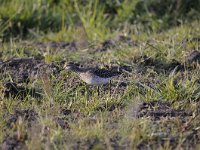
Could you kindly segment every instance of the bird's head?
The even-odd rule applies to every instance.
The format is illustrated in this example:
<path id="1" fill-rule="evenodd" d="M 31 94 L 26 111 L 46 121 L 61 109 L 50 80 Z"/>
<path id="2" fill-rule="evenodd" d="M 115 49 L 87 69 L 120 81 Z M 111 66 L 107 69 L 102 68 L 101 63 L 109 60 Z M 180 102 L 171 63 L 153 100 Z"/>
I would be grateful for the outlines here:
<path id="1" fill-rule="evenodd" d="M 64 69 L 76 72 L 80 71 L 80 69 L 77 64 L 70 62 L 71 63 L 67 63 L 64 65 Z"/>

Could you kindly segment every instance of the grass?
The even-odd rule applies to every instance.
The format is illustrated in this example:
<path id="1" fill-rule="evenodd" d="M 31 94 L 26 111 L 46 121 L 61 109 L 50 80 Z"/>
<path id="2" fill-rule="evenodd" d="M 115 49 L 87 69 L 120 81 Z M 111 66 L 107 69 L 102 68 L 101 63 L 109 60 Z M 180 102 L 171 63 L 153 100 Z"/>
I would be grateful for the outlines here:
<path id="1" fill-rule="evenodd" d="M 0 63 L 0 128 L 0 142 L 3 148 L 10 146 L 16 149 L 138 149 L 191 149 L 198 149 L 200 144 L 199 117 L 200 84 L 198 64 L 187 64 L 186 57 L 193 48 L 199 51 L 199 41 L 191 38 L 199 38 L 198 34 L 200 29 L 198 19 L 186 22 L 178 26 L 173 26 L 167 29 L 160 30 L 162 22 L 155 16 L 151 18 L 151 12 L 143 15 L 137 12 L 140 1 L 133 1 L 130 5 L 128 0 L 121 2 L 117 5 L 108 2 L 104 4 L 97 0 L 88 2 L 70 1 L 53 1 L 49 0 L 36 2 L 20 0 L 20 2 L 12 0 L 8 2 L 2 1 L 0 8 L 0 33 L 1 37 L 0 60 L 5 61 L 15 58 L 25 58 L 30 57 L 39 58 L 37 63 L 30 67 L 28 62 L 21 66 L 14 67 L 10 66 L 4 71 Z M 101 92 L 99 97 L 95 87 L 90 87 L 88 100 L 85 84 L 80 81 L 76 75 L 63 69 L 62 60 L 80 62 L 85 66 L 97 66 L 104 67 L 108 66 L 127 67 L 132 71 L 123 70 L 123 74 L 113 80 L 113 95 L 109 96 L 108 86 L 101 86 Z M 24 98 L 19 94 L 15 97 L 5 95 L 5 82 L 17 82 L 16 77 L 23 72 L 35 70 L 39 71 L 38 76 L 31 78 L 29 83 L 20 83 L 16 85 L 28 88 L 34 88 L 41 94 L 43 98 L 35 98 L 28 93 Z M 76 42 L 76 51 L 70 47 L 50 46 L 52 41 L 69 43 Z M 124 35 L 132 41 L 137 42 L 135 46 L 129 44 L 125 41 L 116 39 L 120 35 Z M 106 40 L 115 43 L 102 52 L 103 44 Z M 143 23 L 148 14 L 152 24 L 150 28 Z M 174 62 L 180 63 L 184 69 L 173 67 Z M 133 24 L 134 12 L 140 16 Z M 144 103 L 150 104 L 142 109 Z M 163 22 L 168 19 L 160 17 Z M 163 111 L 165 115 L 158 116 Z M 8 143 L 13 140 L 13 145 Z"/>

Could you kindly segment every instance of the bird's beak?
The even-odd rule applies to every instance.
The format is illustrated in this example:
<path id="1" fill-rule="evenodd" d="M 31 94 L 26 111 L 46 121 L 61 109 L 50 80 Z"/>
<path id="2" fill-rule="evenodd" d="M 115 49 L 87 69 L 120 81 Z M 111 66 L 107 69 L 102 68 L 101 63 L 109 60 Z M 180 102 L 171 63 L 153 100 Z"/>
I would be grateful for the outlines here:
<path id="1" fill-rule="evenodd" d="M 66 71 L 67 70 L 69 69 L 68 63 L 65 63 L 63 67 Z"/>

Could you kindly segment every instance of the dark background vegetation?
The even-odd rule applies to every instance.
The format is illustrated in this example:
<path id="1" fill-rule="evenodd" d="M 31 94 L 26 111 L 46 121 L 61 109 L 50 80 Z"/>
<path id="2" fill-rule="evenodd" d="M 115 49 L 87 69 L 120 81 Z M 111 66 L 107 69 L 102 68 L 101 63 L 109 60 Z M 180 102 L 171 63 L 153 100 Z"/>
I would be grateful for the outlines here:
<path id="1" fill-rule="evenodd" d="M 101 0 L 97 1 L 83 0 L 43 0 L 39 1 L 25 0 L 0 0 L 0 26 L 1 30 L 0 34 L 2 39 L 8 39 L 11 37 L 28 37 L 30 29 L 36 32 L 40 32 L 45 33 L 49 31 L 56 32 L 60 31 L 63 27 L 67 28 L 71 26 L 73 27 L 82 25 L 86 25 L 86 22 L 91 21 L 89 17 L 94 17 L 94 21 L 93 23 L 95 28 L 99 27 L 94 22 L 98 22 L 107 28 L 111 30 L 122 29 L 126 24 L 133 25 L 138 25 L 141 31 L 161 31 L 165 29 L 195 20 L 200 18 L 200 0 Z M 98 13 L 94 14 L 98 9 Z M 87 17 L 83 16 L 87 14 Z M 86 14 L 82 13 L 85 12 Z"/>

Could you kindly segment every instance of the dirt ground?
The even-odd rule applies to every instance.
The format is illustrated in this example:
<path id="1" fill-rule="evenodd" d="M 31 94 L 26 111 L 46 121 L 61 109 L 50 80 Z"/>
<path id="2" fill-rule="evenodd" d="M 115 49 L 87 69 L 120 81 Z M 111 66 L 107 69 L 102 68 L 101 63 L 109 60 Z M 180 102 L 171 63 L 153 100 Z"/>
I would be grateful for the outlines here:
<path id="1" fill-rule="evenodd" d="M 65 61 L 58 62 L 54 62 L 47 64 L 42 57 L 28 57 L 26 58 L 14 58 L 0 63 L 0 71 L 1 73 L 0 78 L 4 80 L 2 91 L 3 90 L 4 97 L 10 98 L 9 97 L 17 98 L 23 101 L 25 97 L 29 96 L 38 100 L 38 104 L 42 100 L 44 92 L 41 88 L 34 87 L 30 87 L 29 83 L 33 83 L 35 79 L 51 78 L 50 74 L 59 79 L 61 77 L 61 73 L 64 69 Z M 180 62 L 173 60 L 168 63 L 148 57 L 145 55 L 137 57 L 133 62 L 137 64 L 138 71 L 127 65 L 119 65 L 115 64 L 111 66 L 103 66 L 111 70 L 121 72 L 121 82 L 115 83 L 117 87 L 118 93 L 126 89 L 130 83 L 124 82 L 124 79 L 128 78 L 128 74 L 134 71 L 142 73 L 149 67 L 154 67 L 154 69 L 157 73 L 164 72 L 167 74 L 171 73 L 173 70 L 181 72 L 185 71 L 185 63 L 189 64 L 188 71 L 199 66 L 195 65 L 200 62 L 200 52 L 194 50 L 185 58 L 186 62 Z M 162 120 L 170 120 L 177 119 L 184 125 L 178 130 L 183 131 L 193 128 L 190 125 L 190 121 L 199 116 L 200 111 L 199 102 L 196 110 L 175 109 L 174 107 L 175 103 L 166 102 L 161 100 L 161 101 L 144 102 L 140 104 L 136 113 L 136 118 L 150 118 L 153 124 L 156 128 Z M 28 128 L 30 129 L 38 123 L 38 112 L 33 109 L 24 109 L 22 110 L 17 108 L 13 113 L 6 112 L 4 113 L 5 125 L 2 130 L 10 130 L 20 117 L 26 120 Z M 165 143 L 165 140 L 168 140 L 170 145 L 176 148 L 176 143 L 178 138 L 183 135 L 170 136 L 167 134 L 161 132 L 154 136 L 151 141 L 145 140 L 140 143 L 137 148 L 140 149 L 145 149 L 154 148 L 155 145 Z M 1 148 L 5 150 L 16 149 L 27 149 L 25 142 L 29 138 L 28 134 L 22 135 L 17 133 L 12 136 L 7 135 L 4 139 Z M 102 53 L 117 45 L 118 42 L 122 42 L 130 46 L 137 46 L 138 42 L 134 41 L 126 37 L 120 36 L 115 39 L 105 41 L 96 48 L 90 50 L 91 53 Z M 82 114 L 79 111 L 61 108 L 59 116 L 54 116 L 54 122 L 64 130 L 70 130 L 69 121 L 65 116 L 70 116 L 71 120 L 76 119 L 77 116 Z M 71 42 L 67 43 L 63 42 L 52 42 L 48 43 L 36 43 L 35 46 L 42 49 L 47 47 L 63 49 L 73 51 L 77 50 L 76 42 Z M 106 149 L 106 145 L 97 139 L 86 139 L 81 141 L 77 140 L 72 147 L 74 149 L 90 149 L 97 148 L 99 143 Z M 192 147 L 194 143 L 200 143 L 200 136 L 198 130 L 194 128 L 188 132 L 184 133 L 185 139 L 184 143 L 186 147 Z M 109 139 L 113 149 L 122 149 L 130 148 L 130 143 L 127 141 L 123 143 L 119 143 L 121 137 L 117 136 Z M 107 110 L 111 112 L 120 109 L 121 111 L 125 111 L 125 106 L 118 104 L 112 104 Z M 74 62 L 78 65 L 81 63 L 81 67 L 94 67 L 98 65 L 94 61 L 89 63 L 86 61 L 84 62 Z M 160 82 L 149 79 L 145 84 L 152 88 L 153 82 Z M 65 80 L 65 84 L 69 86 L 74 78 Z M 83 84 L 78 81 L 73 83 L 73 87 L 80 86 Z M 104 111 L 104 106 L 95 109 L 99 111 Z M 144 88 L 142 84 L 135 84 L 139 88 Z M 166 131 L 171 130 L 166 124 Z M 109 86 L 102 88 L 106 91 Z M 185 80 L 180 75 L 179 79 Z M 11 77 L 13 81 L 9 81 Z M 200 79 L 196 82 L 200 83 Z"/>

